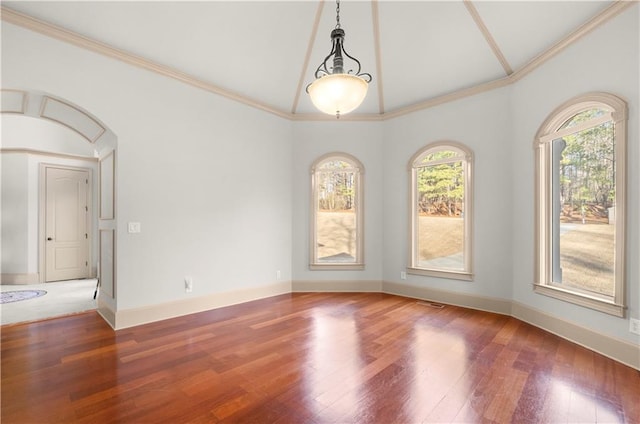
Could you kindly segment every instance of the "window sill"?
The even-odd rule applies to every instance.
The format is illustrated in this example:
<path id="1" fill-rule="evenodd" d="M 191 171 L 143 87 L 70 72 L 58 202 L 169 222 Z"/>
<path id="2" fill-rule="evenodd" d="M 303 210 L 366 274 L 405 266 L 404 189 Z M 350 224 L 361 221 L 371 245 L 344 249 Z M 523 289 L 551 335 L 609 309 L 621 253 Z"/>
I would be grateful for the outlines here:
<path id="1" fill-rule="evenodd" d="M 418 268 L 408 267 L 406 272 L 412 275 L 418 275 L 436 277 L 440 278 L 453 279 L 467 281 L 473 281 L 473 274 L 471 273 L 465 272 L 437 270 L 430 270 Z"/>
<path id="2" fill-rule="evenodd" d="M 364 270 L 365 268 L 364 264 L 353 264 L 355 263 L 343 264 L 334 263 L 330 264 L 310 264 L 309 267 L 310 270 Z"/>
<path id="3" fill-rule="evenodd" d="M 534 284 L 534 292 L 540 294 L 544 295 L 598 311 L 619 317 L 624 317 L 625 313 L 625 309 L 624 305 L 615 304 L 614 302 L 596 296 L 592 296 L 549 285 L 538 284 Z"/>

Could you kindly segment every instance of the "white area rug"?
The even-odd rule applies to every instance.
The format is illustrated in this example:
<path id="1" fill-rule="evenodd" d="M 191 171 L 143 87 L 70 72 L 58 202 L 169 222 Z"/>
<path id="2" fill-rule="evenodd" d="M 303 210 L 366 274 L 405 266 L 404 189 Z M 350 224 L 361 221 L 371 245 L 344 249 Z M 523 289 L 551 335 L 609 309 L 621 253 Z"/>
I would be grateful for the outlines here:
<path id="1" fill-rule="evenodd" d="M 0 285 L 0 292 L 4 293 L 16 291 L 35 290 L 45 290 L 47 295 L 9 303 L 0 304 L 0 325 L 38 320 L 90 310 L 95 310 L 96 302 L 93 298 L 96 285 L 96 279 L 86 279 L 28 285 Z"/>
<path id="2" fill-rule="evenodd" d="M 14 291 L 0 292 L 0 304 L 11 303 L 30 299 L 46 295 L 47 292 L 44 290 L 16 290 Z"/>

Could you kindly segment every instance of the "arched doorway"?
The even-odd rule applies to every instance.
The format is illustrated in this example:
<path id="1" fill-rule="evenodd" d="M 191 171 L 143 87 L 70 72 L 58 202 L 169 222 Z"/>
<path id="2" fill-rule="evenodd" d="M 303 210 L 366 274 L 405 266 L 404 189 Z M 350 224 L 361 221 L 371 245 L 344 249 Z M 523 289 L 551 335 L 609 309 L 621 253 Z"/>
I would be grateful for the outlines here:
<path id="1" fill-rule="evenodd" d="M 2 219 L 3 244 L 5 244 L 5 234 L 20 242 L 11 244 L 11 249 L 2 249 L 12 254 L 2 256 L 2 283 L 21 284 L 46 281 L 47 254 L 46 249 L 47 238 L 43 199 L 46 170 L 52 168 L 86 169 L 91 177 L 94 195 L 86 208 L 91 208 L 89 228 L 86 237 L 90 239 L 90 254 L 86 257 L 90 275 L 97 276 L 100 282 L 97 310 L 113 325 L 116 307 L 115 255 L 116 249 L 116 179 L 117 139 L 114 133 L 96 117 L 81 107 L 66 100 L 46 93 L 27 90 L 2 89 L 3 142 L 1 150 L 3 162 L 11 165 L 5 172 L 10 178 L 3 178 L 3 198 L 14 194 L 10 202 L 16 213 L 11 215 L 19 219 Z"/>

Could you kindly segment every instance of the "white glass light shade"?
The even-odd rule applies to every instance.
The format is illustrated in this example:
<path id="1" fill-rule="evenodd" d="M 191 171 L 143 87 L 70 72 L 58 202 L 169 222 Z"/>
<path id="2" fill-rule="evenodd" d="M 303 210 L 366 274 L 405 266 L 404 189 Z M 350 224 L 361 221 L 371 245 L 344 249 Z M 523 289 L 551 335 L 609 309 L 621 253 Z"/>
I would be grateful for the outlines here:
<path id="1" fill-rule="evenodd" d="M 363 101 L 366 96 L 368 88 L 368 83 L 360 77 L 348 74 L 330 74 L 317 79 L 308 87 L 308 92 L 313 103 L 320 111 L 332 115 L 341 115 L 349 113 L 358 107 Z"/>

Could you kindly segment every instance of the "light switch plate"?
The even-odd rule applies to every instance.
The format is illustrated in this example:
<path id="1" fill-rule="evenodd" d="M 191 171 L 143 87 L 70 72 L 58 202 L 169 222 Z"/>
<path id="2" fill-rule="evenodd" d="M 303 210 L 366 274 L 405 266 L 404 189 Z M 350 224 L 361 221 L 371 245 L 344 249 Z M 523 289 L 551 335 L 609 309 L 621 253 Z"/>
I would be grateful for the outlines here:
<path id="1" fill-rule="evenodd" d="M 128 233 L 140 233 L 141 231 L 141 224 L 138 222 L 129 222 L 128 225 Z"/>

